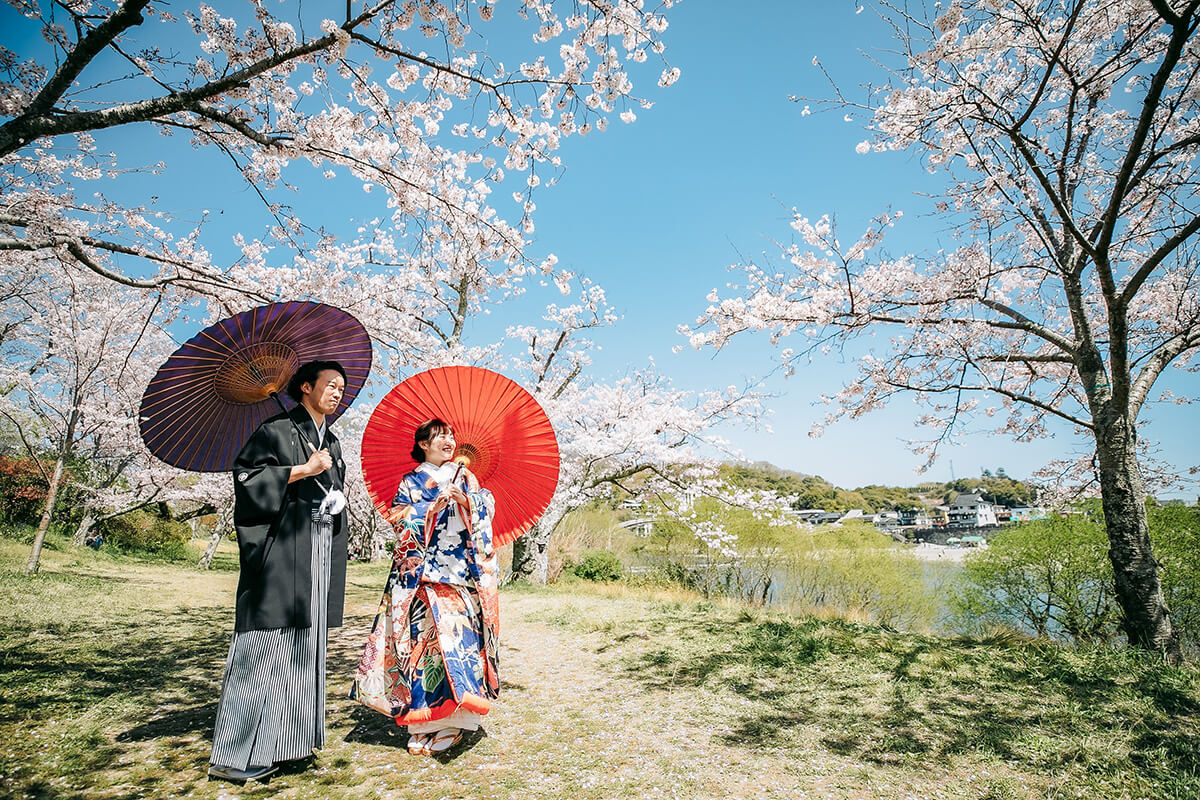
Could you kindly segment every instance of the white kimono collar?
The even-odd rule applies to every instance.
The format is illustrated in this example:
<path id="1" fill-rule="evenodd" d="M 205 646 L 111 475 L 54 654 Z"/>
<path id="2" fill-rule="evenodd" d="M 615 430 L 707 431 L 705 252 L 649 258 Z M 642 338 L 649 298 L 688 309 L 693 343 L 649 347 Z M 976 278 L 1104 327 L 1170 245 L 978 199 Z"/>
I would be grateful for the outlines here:
<path id="1" fill-rule="evenodd" d="M 457 468 L 458 464 L 452 460 L 447 460 L 440 467 L 426 461 L 419 465 L 418 469 L 433 477 L 436 482 L 441 483 L 448 481 L 452 479 Z"/>

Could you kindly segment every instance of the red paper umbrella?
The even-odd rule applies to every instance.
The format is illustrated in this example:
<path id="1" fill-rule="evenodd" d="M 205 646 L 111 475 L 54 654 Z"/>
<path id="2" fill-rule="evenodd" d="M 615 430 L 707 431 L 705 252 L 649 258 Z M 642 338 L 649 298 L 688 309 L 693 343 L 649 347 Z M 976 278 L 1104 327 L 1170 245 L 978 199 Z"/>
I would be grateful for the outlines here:
<path id="1" fill-rule="evenodd" d="M 434 417 L 451 424 L 457 444 L 456 456 L 463 455 L 470 459 L 469 468 L 496 499 L 496 513 L 493 522 L 493 543 L 498 546 L 509 543 L 525 533 L 545 511 L 556 488 L 559 471 L 558 445 L 550 421 L 535 399 L 515 382 L 497 373 L 478 367 L 457 366 L 432 369 L 415 375 L 392 389 L 375 408 L 363 434 L 361 453 L 364 480 L 369 494 L 379 511 L 386 514 L 403 476 L 417 467 L 410 454 L 417 426 Z"/>
<path id="2" fill-rule="evenodd" d="M 217 472 L 231 469 L 238 451 L 258 425 L 282 409 L 296 405 L 283 391 L 299 366 L 311 360 L 337 360 L 346 371 L 346 387 L 338 409 L 326 419 L 332 422 L 352 403 L 367 378 L 371 363 L 371 341 L 362 324 L 350 314 L 331 306 L 313 302 L 296 301 L 264 305 L 217 322 L 187 341 L 162 365 L 145 390 L 140 411 L 140 433 L 150 451 L 168 464 L 192 471 Z"/>

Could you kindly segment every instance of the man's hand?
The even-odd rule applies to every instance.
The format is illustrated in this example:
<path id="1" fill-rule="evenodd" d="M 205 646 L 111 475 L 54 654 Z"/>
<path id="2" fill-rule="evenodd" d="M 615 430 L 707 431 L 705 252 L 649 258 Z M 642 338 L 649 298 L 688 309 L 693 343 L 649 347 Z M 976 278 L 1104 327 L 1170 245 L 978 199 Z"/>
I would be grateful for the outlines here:
<path id="1" fill-rule="evenodd" d="M 310 476 L 316 476 L 332 467 L 332 457 L 327 449 L 321 449 L 313 452 L 304 466 Z"/>
<path id="2" fill-rule="evenodd" d="M 306 463 L 292 467 L 288 482 L 292 483 L 305 478 L 317 476 L 332 467 L 332 457 L 327 449 L 321 449 L 313 452 Z"/>

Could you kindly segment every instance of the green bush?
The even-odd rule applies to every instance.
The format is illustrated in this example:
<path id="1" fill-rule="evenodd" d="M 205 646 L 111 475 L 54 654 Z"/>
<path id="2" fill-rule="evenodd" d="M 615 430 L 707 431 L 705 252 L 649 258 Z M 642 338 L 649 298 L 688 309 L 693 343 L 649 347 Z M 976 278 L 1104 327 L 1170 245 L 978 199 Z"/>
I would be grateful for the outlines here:
<path id="1" fill-rule="evenodd" d="M 605 550 L 590 550 L 583 553 L 581 562 L 571 567 L 572 572 L 578 577 L 592 581 L 608 581 L 621 579 L 623 567 L 619 558 L 612 552 Z"/>
<path id="2" fill-rule="evenodd" d="M 169 560 L 183 560 L 189 557 L 187 545 L 191 537 L 191 531 L 187 524 L 165 518 L 143 510 L 139 510 L 105 520 L 97 524 L 96 531 L 103 536 L 104 545 L 125 553 L 146 555 Z"/>
<path id="3" fill-rule="evenodd" d="M 1081 641 L 1104 641 L 1115 633 L 1120 614 L 1113 595 L 1114 578 L 1108 555 L 1108 540 L 1103 525 L 1080 514 L 1012 525 L 993 537 L 987 549 L 971 554 L 964 563 L 964 590 L 952 601 L 956 611 L 968 629 L 993 624 L 1015 627 L 1036 635 Z"/>
<path id="4" fill-rule="evenodd" d="M 1200 645 L 1200 509 L 1186 507 L 1170 506 L 1150 509 L 1149 527 L 1154 553 L 1160 565 L 1160 577 L 1173 624 L 1185 643 L 1194 647 Z"/>
<path id="5" fill-rule="evenodd" d="M 866 619 L 889 628 L 915 630 L 931 630 L 938 621 L 940 582 L 935 574 L 937 565 L 928 564 L 905 552 L 887 548 L 856 546 L 850 536 L 844 546 L 818 550 L 786 559 L 778 568 L 780 602 L 791 606 L 833 609 L 850 618 Z"/>
<path id="6" fill-rule="evenodd" d="M 674 560 L 667 560 L 656 567 L 651 574 L 653 580 L 664 585 L 681 587 L 693 591 L 700 591 L 703 582 L 696 570 L 684 564 Z"/>

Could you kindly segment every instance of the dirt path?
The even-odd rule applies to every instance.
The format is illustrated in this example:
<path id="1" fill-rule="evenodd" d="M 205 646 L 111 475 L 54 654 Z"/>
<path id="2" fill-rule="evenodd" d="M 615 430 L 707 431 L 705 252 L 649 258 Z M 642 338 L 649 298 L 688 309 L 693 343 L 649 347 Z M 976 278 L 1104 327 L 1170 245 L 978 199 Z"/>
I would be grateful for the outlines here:
<path id="1" fill-rule="evenodd" d="M 387 719 L 343 701 L 331 700 L 330 744 L 321 761 L 364 777 L 359 789 L 370 789 L 385 797 L 500 797 L 643 798 L 826 797 L 827 776 L 851 765 L 806 760 L 804 764 L 763 742 L 751 747 L 722 740 L 731 733 L 719 716 L 734 709 L 713 709 L 694 692 L 664 686 L 650 693 L 622 667 L 619 642 L 603 635 L 582 633 L 578 625 L 555 624 L 555 617 L 612 614 L 613 601 L 592 597 L 572 598 L 565 608 L 562 595 L 505 595 L 502 610 L 502 695 L 487 718 L 486 734 L 469 740 L 455 756 L 439 760 L 409 756 L 403 749 L 406 736 Z M 364 639 L 372 611 L 361 606 L 330 642 L 330 675 L 348 674 Z"/>

